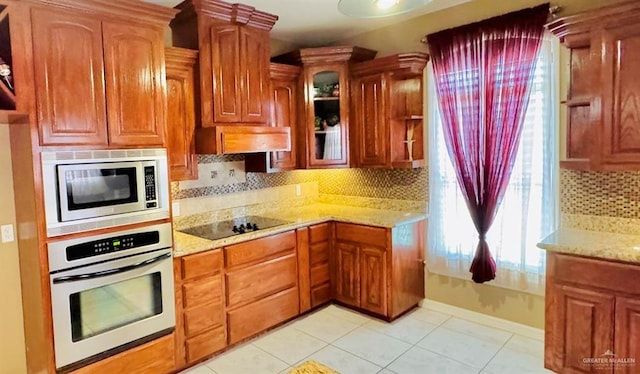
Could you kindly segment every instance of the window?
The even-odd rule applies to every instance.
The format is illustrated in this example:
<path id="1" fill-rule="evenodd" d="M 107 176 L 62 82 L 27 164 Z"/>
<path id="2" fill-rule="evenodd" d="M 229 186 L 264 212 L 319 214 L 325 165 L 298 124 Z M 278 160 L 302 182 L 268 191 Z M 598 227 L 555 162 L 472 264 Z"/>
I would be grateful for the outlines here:
<path id="1" fill-rule="evenodd" d="M 531 92 L 519 148 L 511 178 L 495 220 L 486 238 L 497 265 L 496 279 L 488 284 L 539 294 L 544 294 L 545 252 L 536 247 L 536 243 L 556 229 L 557 223 L 557 173 L 557 144 L 558 132 L 556 107 L 558 102 L 555 86 L 556 69 L 553 60 L 553 52 L 558 42 L 545 37 L 536 65 Z M 478 235 L 473 225 L 464 199 L 457 184 L 456 176 L 445 145 L 432 75 L 433 69 L 428 69 L 430 74 L 429 85 L 429 182 L 430 190 L 428 248 L 428 267 L 430 272 L 465 279 L 472 277 L 469 270 L 478 242 Z"/>

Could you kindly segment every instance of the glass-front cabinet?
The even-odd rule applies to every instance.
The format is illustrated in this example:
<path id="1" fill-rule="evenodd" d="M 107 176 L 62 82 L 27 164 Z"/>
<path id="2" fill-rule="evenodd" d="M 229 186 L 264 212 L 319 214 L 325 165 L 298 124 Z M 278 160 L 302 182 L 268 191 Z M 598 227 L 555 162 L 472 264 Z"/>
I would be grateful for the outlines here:
<path id="1" fill-rule="evenodd" d="M 343 65 L 331 66 L 316 67 L 308 71 L 308 80 L 311 84 L 307 85 L 307 93 L 310 104 L 307 109 L 307 125 L 313 124 L 313 131 L 307 128 L 309 151 L 309 166 L 348 166 L 348 149 L 347 145 L 348 135 L 348 106 L 342 92 L 347 90 L 347 84 Z"/>
<path id="2" fill-rule="evenodd" d="M 303 49 L 274 57 L 271 61 L 288 64 L 299 65 L 303 67 L 302 84 L 304 92 L 303 99 L 304 116 L 300 123 L 297 142 L 299 167 L 304 168 L 345 168 L 350 166 L 349 131 L 349 78 L 349 72 L 352 63 L 374 59 L 376 51 L 351 46 L 335 46 Z"/>

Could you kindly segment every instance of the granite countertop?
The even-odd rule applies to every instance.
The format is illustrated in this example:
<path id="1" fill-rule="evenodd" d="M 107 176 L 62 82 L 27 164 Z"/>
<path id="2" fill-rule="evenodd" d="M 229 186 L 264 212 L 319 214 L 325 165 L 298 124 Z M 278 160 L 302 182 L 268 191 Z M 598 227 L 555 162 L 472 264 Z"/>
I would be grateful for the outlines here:
<path id="1" fill-rule="evenodd" d="M 427 218 L 426 214 L 422 213 L 406 212 L 338 205 L 324 204 L 313 204 L 302 207 L 264 213 L 259 215 L 288 221 L 292 223 L 216 240 L 210 240 L 187 234 L 174 230 L 174 257 L 178 257 L 228 245 L 242 242 L 323 222 L 334 221 L 390 228 L 418 221 Z"/>
<path id="2" fill-rule="evenodd" d="M 560 253 L 570 254 L 590 257 L 609 260 L 620 261 L 640 264 L 640 235 L 625 234 L 569 228 L 561 228 L 541 241 L 537 246 L 543 249 Z"/>

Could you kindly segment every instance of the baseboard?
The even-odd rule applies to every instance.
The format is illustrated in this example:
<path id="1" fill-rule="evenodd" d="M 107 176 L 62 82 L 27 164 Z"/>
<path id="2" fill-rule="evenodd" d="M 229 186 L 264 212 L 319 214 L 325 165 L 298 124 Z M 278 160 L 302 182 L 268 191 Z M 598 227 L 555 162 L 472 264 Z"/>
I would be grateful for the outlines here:
<path id="1" fill-rule="evenodd" d="M 485 314 L 443 303 L 427 299 L 425 299 L 420 303 L 422 307 L 450 315 L 495 328 L 507 330 L 526 337 L 542 341 L 544 341 L 544 330 L 518 323 L 502 319 Z"/>

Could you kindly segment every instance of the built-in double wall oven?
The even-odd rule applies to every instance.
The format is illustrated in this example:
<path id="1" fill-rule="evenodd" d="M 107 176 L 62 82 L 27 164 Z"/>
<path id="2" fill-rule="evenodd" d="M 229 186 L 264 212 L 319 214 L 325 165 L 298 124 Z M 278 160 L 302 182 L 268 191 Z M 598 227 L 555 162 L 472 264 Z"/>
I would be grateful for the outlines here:
<path id="1" fill-rule="evenodd" d="M 117 353 L 171 332 L 175 326 L 175 311 L 172 256 L 172 224 L 166 221 L 170 213 L 166 149 L 133 149 L 59 152 L 43 152 L 42 157 L 47 233 L 47 252 L 49 267 L 55 360 L 57 371 L 65 372 Z M 123 226 L 121 231 L 113 227 Z"/>

